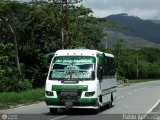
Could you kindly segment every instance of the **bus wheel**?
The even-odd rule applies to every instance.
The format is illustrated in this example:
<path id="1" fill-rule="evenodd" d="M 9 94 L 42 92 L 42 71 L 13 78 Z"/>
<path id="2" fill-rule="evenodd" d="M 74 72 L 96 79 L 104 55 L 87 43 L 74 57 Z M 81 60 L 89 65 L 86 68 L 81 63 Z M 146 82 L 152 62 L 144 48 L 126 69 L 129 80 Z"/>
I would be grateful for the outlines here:
<path id="1" fill-rule="evenodd" d="M 96 108 L 98 109 L 93 109 L 93 114 L 98 114 L 100 112 L 100 108 Z"/>
<path id="2" fill-rule="evenodd" d="M 57 110 L 59 109 L 56 108 L 50 108 L 50 113 L 53 114 L 57 114 Z"/>
<path id="3" fill-rule="evenodd" d="M 97 109 L 93 109 L 93 114 L 98 114 L 100 111 L 100 105 L 101 104 L 97 103 L 98 108 Z"/>
<path id="4" fill-rule="evenodd" d="M 111 99 L 109 104 L 109 108 L 111 108 L 113 105 L 113 95 L 111 93 Z"/>

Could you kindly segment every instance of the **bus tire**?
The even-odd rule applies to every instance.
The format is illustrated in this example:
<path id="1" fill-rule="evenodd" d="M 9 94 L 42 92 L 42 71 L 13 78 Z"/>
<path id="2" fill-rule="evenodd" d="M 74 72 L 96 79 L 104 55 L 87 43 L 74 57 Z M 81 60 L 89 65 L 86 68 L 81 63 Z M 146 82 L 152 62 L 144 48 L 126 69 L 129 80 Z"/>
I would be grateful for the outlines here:
<path id="1" fill-rule="evenodd" d="M 57 114 L 57 110 L 59 109 L 55 108 L 50 108 L 50 113 L 54 115 L 55 114 Z"/>
<path id="2" fill-rule="evenodd" d="M 98 114 L 100 112 L 100 108 L 99 107 L 96 109 L 92 109 L 93 113 L 94 114 Z"/>
<path id="3" fill-rule="evenodd" d="M 111 93 L 111 99 L 109 104 L 109 108 L 111 108 L 113 105 L 113 95 Z"/>
<path id="4" fill-rule="evenodd" d="M 100 111 L 101 107 L 100 106 L 100 102 L 97 102 L 97 106 L 98 108 L 97 109 L 93 109 L 93 113 L 96 114 L 98 114 Z"/>

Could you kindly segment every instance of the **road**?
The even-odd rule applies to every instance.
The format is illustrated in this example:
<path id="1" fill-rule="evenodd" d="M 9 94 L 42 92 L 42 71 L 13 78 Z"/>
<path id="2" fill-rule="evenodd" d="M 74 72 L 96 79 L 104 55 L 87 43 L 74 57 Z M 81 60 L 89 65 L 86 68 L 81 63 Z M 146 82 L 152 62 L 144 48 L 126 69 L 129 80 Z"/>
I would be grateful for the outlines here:
<path id="1" fill-rule="evenodd" d="M 43 120 L 108 120 L 127 119 L 125 118 L 126 116 L 124 115 L 137 114 L 144 114 L 151 113 L 151 112 L 155 106 L 157 106 L 160 101 L 160 81 L 151 81 L 153 82 L 140 83 L 133 85 L 130 86 L 117 88 L 118 89 L 117 93 L 117 97 L 113 104 L 113 108 L 107 108 L 107 107 L 102 109 L 99 114 L 93 114 L 91 111 L 87 110 L 71 110 L 66 112 L 66 111 L 59 110 L 58 114 L 54 115 L 49 114 L 49 110 L 44 102 L 39 103 L 12 109 L 5 110 L 1 110 L 0 113 L 6 113 L 10 115 L 9 117 L 12 118 L 16 118 L 19 120 L 36 120 L 34 119 Z M 160 111 L 159 114 L 160 116 Z"/>

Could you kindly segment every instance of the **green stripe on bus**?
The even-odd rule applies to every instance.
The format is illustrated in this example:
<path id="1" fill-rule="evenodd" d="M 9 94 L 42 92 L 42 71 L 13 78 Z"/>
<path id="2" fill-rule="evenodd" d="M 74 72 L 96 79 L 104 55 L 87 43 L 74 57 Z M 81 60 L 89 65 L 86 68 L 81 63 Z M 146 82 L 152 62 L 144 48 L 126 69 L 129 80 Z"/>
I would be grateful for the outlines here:
<path id="1" fill-rule="evenodd" d="M 88 86 L 86 85 L 53 85 L 52 88 L 53 91 L 56 91 L 64 89 L 78 89 L 84 91 L 88 91 Z"/>
<path id="2" fill-rule="evenodd" d="M 81 98 L 76 101 L 79 103 L 96 103 L 97 102 L 97 98 Z"/>

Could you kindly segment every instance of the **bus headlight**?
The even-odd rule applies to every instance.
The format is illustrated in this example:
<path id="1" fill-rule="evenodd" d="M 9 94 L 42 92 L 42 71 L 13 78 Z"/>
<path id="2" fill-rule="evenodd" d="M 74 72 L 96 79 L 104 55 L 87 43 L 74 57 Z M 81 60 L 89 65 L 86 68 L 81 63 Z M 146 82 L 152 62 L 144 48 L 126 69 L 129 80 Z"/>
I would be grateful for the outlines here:
<path id="1" fill-rule="evenodd" d="M 46 91 L 46 95 L 49 96 L 53 96 L 54 95 L 52 91 Z"/>
<path id="2" fill-rule="evenodd" d="M 95 93 L 95 91 L 91 91 L 93 92 L 86 92 L 85 95 L 86 97 L 90 97 L 94 95 Z"/>

